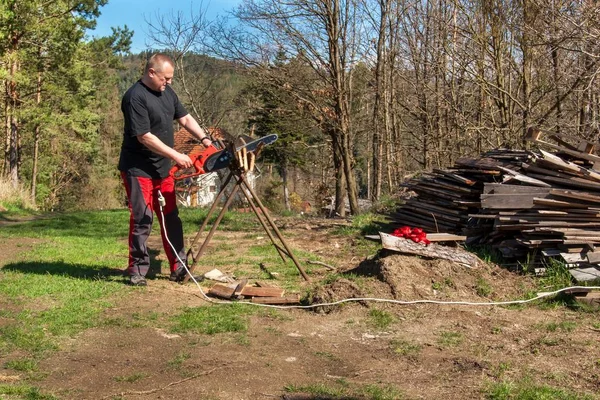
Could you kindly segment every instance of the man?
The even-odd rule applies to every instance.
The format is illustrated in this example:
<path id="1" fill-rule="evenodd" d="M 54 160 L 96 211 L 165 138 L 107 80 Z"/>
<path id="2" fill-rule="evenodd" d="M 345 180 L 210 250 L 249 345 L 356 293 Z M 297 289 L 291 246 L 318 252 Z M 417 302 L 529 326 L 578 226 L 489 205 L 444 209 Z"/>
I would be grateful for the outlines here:
<path id="1" fill-rule="evenodd" d="M 147 240 L 151 231 L 154 211 L 158 215 L 163 245 L 170 267 L 170 281 L 182 281 L 186 272 L 182 264 L 185 260 L 185 254 L 182 224 L 178 214 L 174 181 L 169 175 L 172 160 L 183 168 L 192 167 L 192 160 L 186 155 L 173 150 L 174 140 L 173 120 L 177 120 L 183 126 L 207 148 L 212 143 L 207 134 L 186 110 L 171 87 L 174 71 L 174 64 L 171 58 L 163 54 L 155 54 L 148 60 L 142 77 L 123 96 L 121 108 L 124 116 L 124 135 L 118 167 L 126 190 L 130 209 L 129 252 L 128 272 L 131 284 L 137 286 L 146 286 L 146 275 L 151 265 L 147 247 Z M 158 214 L 160 194 L 164 197 L 165 202 L 163 207 L 164 219 Z M 172 250 L 169 240 L 177 252 Z"/>

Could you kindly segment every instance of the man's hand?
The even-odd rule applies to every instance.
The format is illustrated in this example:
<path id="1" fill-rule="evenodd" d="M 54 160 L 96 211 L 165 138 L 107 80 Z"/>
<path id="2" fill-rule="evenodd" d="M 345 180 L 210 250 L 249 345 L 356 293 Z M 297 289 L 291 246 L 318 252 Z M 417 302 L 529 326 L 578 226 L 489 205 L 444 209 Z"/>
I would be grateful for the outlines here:
<path id="1" fill-rule="evenodd" d="M 177 164 L 179 166 L 182 168 L 189 168 L 193 166 L 193 164 L 189 156 L 185 154 L 180 153 L 176 153 L 178 154 L 174 157 L 174 160 Z"/>

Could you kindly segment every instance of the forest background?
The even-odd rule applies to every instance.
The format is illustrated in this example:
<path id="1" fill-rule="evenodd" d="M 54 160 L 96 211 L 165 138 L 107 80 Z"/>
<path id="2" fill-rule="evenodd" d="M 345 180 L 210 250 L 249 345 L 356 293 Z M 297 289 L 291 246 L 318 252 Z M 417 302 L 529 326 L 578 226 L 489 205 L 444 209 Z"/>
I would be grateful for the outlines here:
<path id="1" fill-rule="evenodd" d="M 201 4 L 190 12 L 157 13 L 147 21 L 153 49 L 139 54 L 130 54 L 132 31 L 125 26 L 114 28 L 111 36 L 90 39 L 88 35 L 107 0 L 3 0 L 0 4 L 0 110 L 3 151 L 0 168 L 3 183 L 26 192 L 30 203 L 43 210 L 122 208 L 124 197 L 116 167 L 122 136 L 121 95 L 140 76 L 147 56 L 158 49 L 173 56 L 176 62 L 175 89 L 190 112 L 204 125 L 220 127 L 234 135 L 278 133 L 279 139 L 261 159 L 276 170 L 269 193 L 280 193 L 282 208 L 290 208 L 296 199 L 318 203 L 332 195 L 337 214 L 357 213 L 359 197 L 377 201 L 396 193 L 407 176 L 452 164 L 458 158 L 501 146 L 522 148 L 522 136 L 529 126 L 597 141 L 600 105 L 597 76 L 600 66 L 600 5 L 591 0 L 422 0 L 245 0 L 226 17 L 208 20 Z"/>

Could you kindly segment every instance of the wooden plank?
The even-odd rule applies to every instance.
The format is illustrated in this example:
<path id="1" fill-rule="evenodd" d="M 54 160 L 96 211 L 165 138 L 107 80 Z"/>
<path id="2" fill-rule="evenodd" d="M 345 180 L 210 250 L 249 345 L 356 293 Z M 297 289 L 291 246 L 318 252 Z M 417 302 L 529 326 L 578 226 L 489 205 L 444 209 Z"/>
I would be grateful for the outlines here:
<path id="1" fill-rule="evenodd" d="M 241 292 L 243 289 L 248 283 L 248 279 L 242 279 L 238 284 L 235 290 L 234 294 L 237 296 L 241 295 Z"/>
<path id="2" fill-rule="evenodd" d="M 548 194 L 552 188 L 535 186 L 525 185 L 513 185 L 509 184 L 489 183 L 484 184 L 483 194 Z"/>
<path id="3" fill-rule="evenodd" d="M 416 243 L 409 239 L 401 238 L 381 232 L 380 233 L 382 240 L 382 247 L 386 249 L 403 253 L 418 255 L 426 257 L 444 259 L 452 261 L 471 267 L 479 266 L 480 260 L 474 255 L 460 248 L 443 246 L 433 243 L 427 246 L 421 243 Z"/>
<path id="4" fill-rule="evenodd" d="M 542 179 L 538 179 L 538 178 L 531 175 L 524 175 L 508 168 L 502 168 L 502 171 L 506 172 L 506 176 L 504 178 L 504 182 L 508 182 L 511 180 L 516 180 L 520 182 L 526 183 L 530 185 L 545 187 L 551 187 L 552 185 L 546 182 Z"/>
<path id="5" fill-rule="evenodd" d="M 438 169 L 433 169 L 433 172 L 436 173 L 440 174 L 452 180 L 471 186 L 475 185 L 478 181 L 471 179 L 467 178 L 455 173 L 449 171 Z"/>
<path id="6" fill-rule="evenodd" d="M 484 209 L 525 209 L 534 207 L 534 198 L 539 197 L 538 194 L 481 194 L 481 207 Z"/>
<path id="7" fill-rule="evenodd" d="M 600 204 L 600 195 L 596 195 L 585 192 L 556 189 L 553 189 L 549 192 L 554 196 L 563 197 L 575 199 L 582 201 L 586 201 L 592 203 L 593 205 Z"/>
<path id="8" fill-rule="evenodd" d="M 593 251 L 595 252 L 590 252 L 586 253 L 586 257 L 587 261 L 588 262 L 592 264 L 596 264 L 600 263 L 600 252 L 597 252 Z"/>
<path id="9" fill-rule="evenodd" d="M 428 233 L 426 236 L 428 240 L 432 242 L 447 241 L 465 241 L 467 238 L 467 236 L 450 234 L 448 233 Z"/>
<path id="10" fill-rule="evenodd" d="M 234 295 L 236 290 L 237 284 L 233 286 L 232 285 L 216 284 L 209 289 L 208 294 L 214 295 L 214 296 L 226 299 L 231 299 Z"/>
<path id="11" fill-rule="evenodd" d="M 444 220 L 456 224 L 460 222 L 465 219 L 463 216 L 456 216 L 448 215 L 442 212 L 437 211 L 433 211 L 416 207 L 412 207 L 410 210 L 411 212 L 422 215 L 426 217 L 431 217 L 436 220 Z"/>
<path id="12" fill-rule="evenodd" d="M 596 280 L 600 278 L 600 270 L 596 268 L 592 267 L 588 267 L 586 268 L 580 268 L 570 269 L 569 272 L 577 282 L 587 282 Z"/>
<path id="13" fill-rule="evenodd" d="M 286 290 L 282 289 L 273 287 L 261 287 L 245 286 L 241 292 L 241 295 L 248 297 L 258 296 L 261 297 L 282 297 Z"/>
<path id="14" fill-rule="evenodd" d="M 440 221 L 433 218 L 429 216 L 418 215 L 410 213 L 410 210 L 405 211 L 393 214 L 393 218 L 402 221 L 406 221 L 405 225 L 411 225 L 423 228 L 428 227 L 433 228 L 433 231 L 437 232 L 441 229 L 435 229 L 440 228 L 445 231 L 453 229 L 455 230 L 458 228 L 456 224 L 449 223 L 445 221 Z"/>
<path id="15" fill-rule="evenodd" d="M 585 256 L 580 253 L 560 253 L 560 255 L 566 263 L 571 264 L 576 264 L 588 262 Z"/>
<path id="16" fill-rule="evenodd" d="M 581 182 L 575 179 L 578 178 L 566 179 L 553 177 L 542 175 L 530 174 L 531 177 L 538 178 L 542 180 L 554 183 L 565 186 L 579 188 L 592 189 L 590 190 L 600 191 L 600 183 L 595 183 L 592 181 Z"/>
<path id="17" fill-rule="evenodd" d="M 432 193 L 437 196 L 450 197 L 455 199 L 459 199 L 463 198 L 463 194 L 457 192 L 452 190 L 447 189 L 437 185 L 420 183 L 418 186 L 413 187 L 413 191 L 419 192 L 420 189 L 430 194 Z"/>
<path id="18" fill-rule="evenodd" d="M 268 287 L 275 287 L 271 284 L 263 281 L 257 281 L 255 282 L 256 286 L 265 288 Z M 379 237 L 377 235 L 377 237 L 379 241 Z"/>
<path id="19" fill-rule="evenodd" d="M 454 164 L 458 166 L 474 168 L 482 170 L 501 171 L 500 167 L 497 161 L 491 158 L 481 158 L 477 159 L 471 158 L 459 158 Z"/>
<path id="20" fill-rule="evenodd" d="M 254 297 L 250 300 L 252 303 L 265 304 L 273 304 L 277 305 L 286 304 L 298 304 L 300 301 L 300 296 L 296 294 L 297 295 L 291 295 L 284 297 Z"/>
<path id="21" fill-rule="evenodd" d="M 435 205 L 428 202 L 415 200 L 410 199 L 406 204 L 410 206 L 411 209 L 416 207 L 427 210 L 445 212 L 443 213 L 464 216 L 464 210 L 452 209 L 447 206 L 445 207 Z"/>
<path id="22" fill-rule="evenodd" d="M 493 176 L 491 177 L 497 176 L 501 176 L 502 172 L 498 170 L 472 169 L 465 169 L 461 168 L 451 167 L 451 170 L 457 173 L 472 175 Z"/>
<path id="23" fill-rule="evenodd" d="M 534 198 L 533 201 L 534 205 L 544 206 L 548 207 L 567 208 L 586 208 L 589 206 L 585 204 L 569 202 L 557 200 L 544 198 Z"/>
<path id="24" fill-rule="evenodd" d="M 529 175 L 534 174 L 545 176 L 550 176 L 558 178 L 569 179 L 580 177 L 581 176 L 573 173 L 566 173 L 544 168 L 543 160 L 539 160 L 534 165 L 524 163 L 522 166 L 523 168 Z"/>
<path id="25" fill-rule="evenodd" d="M 580 159 L 584 159 L 595 163 L 600 161 L 600 157 L 590 154 L 584 153 L 577 151 L 569 149 L 549 143 L 537 140 L 536 143 L 545 145 L 556 150 L 560 151 Z"/>
<path id="26" fill-rule="evenodd" d="M 580 173 L 582 167 L 570 162 L 563 159 L 553 154 L 540 149 L 540 151 L 545 161 L 554 165 L 559 168 L 573 172 Z M 600 175 L 597 176 L 600 178 Z"/>

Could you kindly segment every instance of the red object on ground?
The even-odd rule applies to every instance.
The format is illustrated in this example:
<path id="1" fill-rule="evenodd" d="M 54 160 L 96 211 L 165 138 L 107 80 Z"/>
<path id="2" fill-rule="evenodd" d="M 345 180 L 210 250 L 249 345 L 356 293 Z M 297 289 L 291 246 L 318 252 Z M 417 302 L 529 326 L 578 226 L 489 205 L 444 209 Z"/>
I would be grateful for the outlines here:
<path id="1" fill-rule="evenodd" d="M 403 226 L 397 229 L 391 234 L 394 236 L 408 239 L 412 240 L 417 243 L 423 243 L 426 245 L 431 244 L 427 237 L 426 233 L 420 228 L 416 227 L 412 228 L 408 226 Z"/>

